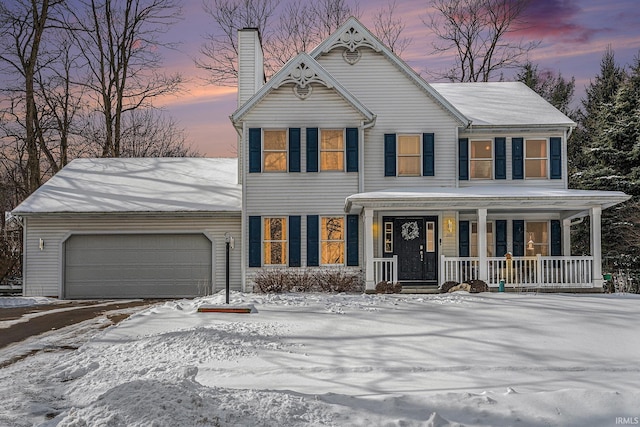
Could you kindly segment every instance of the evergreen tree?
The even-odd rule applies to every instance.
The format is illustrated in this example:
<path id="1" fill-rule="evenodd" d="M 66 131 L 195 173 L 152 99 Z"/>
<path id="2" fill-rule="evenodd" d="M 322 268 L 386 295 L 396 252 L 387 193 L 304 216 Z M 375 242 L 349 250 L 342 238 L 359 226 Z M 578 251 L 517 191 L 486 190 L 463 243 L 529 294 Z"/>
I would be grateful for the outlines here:
<path id="1" fill-rule="evenodd" d="M 516 80 L 525 84 L 566 115 L 575 120 L 577 112 L 571 109 L 570 106 L 574 93 L 575 85 L 575 79 L 573 76 L 570 80 L 566 80 L 560 72 L 556 75 L 552 72 L 547 70 L 543 71 L 538 71 L 538 65 L 532 63 L 529 61 L 521 67 L 521 71 L 515 76 Z"/>
<path id="2" fill-rule="evenodd" d="M 604 211 L 602 218 L 602 248 L 604 256 L 605 268 L 616 270 L 621 268 L 634 270 L 637 275 L 640 271 L 640 180 L 640 55 L 636 58 L 628 74 L 615 64 L 613 52 L 608 48 L 601 63 L 601 73 L 587 89 L 587 97 L 583 104 L 584 108 L 572 151 L 577 172 L 573 174 L 573 182 L 578 188 L 597 190 L 612 190 L 623 191 L 634 197 L 625 203 Z M 574 241 L 584 251 L 588 243 L 588 230 L 581 226 Z"/>

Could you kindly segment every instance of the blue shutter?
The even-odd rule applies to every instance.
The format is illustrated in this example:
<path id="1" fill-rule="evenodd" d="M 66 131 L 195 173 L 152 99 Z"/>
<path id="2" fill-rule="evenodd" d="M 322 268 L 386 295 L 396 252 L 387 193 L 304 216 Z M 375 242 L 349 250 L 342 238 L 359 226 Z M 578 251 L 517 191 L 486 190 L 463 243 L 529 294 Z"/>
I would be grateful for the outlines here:
<path id="1" fill-rule="evenodd" d="M 347 220 L 346 235 L 347 239 L 346 246 L 347 253 L 346 254 L 346 266 L 359 266 L 359 245 L 358 241 L 359 233 L 358 227 L 359 223 L 359 215 L 347 215 Z"/>
<path id="2" fill-rule="evenodd" d="M 423 133 L 423 176 L 434 176 L 435 174 L 434 144 L 434 133 Z"/>
<path id="3" fill-rule="evenodd" d="M 551 256 L 562 256 L 562 240 L 561 236 L 562 234 L 561 225 L 559 220 L 551 220 Z"/>
<path id="4" fill-rule="evenodd" d="M 289 216 L 289 267 L 301 267 L 301 216 Z"/>
<path id="5" fill-rule="evenodd" d="M 512 138 L 512 179 L 524 179 L 524 167 L 523 148 L 523 138 Z"/>
<path id="6" fill-rule="evenodd" d="M 307 128 L 306 131 L 307 157 L 306 161 L 307 165 L 306 172 L 318 172 L 318 128 Z"/>
<path id="7" fill-rule="evenodd" d="M 261 245 L 262 241 L 261 232 L 261 216 L 249 216 L 249 267 L 261 267 Z"/>
<path id="8" fill-rule="evenodd" d="M 396 134 L 384 134 L 384 176 L 396 176 Z"/>
<path id="9" fill-rule="evenodd" d="M 358 128 L 346 128 L 346 172 L 358 172 Z"/>
<path id="10" fill-rule="evenodd" d="M 469 221 L 459 221 L 459 239 L 458 237 L 459 245 L 459 257 L 469 257 L 470 251 L 470 246 L 469 241 L 470 237 L 469 228 Z"/>
<path id="11" fill-rule="evenodd" d="M 301 170 L 300 164 L 301 152 L 300 140 L 301 132 L 300 128 L 290 128 L 289 131 L 289 172 L 300 172 Z"/>
<path id="12" fill-rule="evenodd" d="M 550 140 L 550 179 L 562 179 L 562 146 L 560 137 L 551 137 Z"/>
<path id="13" fill-rule="evenodd" d="M 496 228 L 496 247 L 495 256 L 500 257 L 504 256 L 507 252 L 507 220 L 495 220 Z"/>
<path id="14" fill-rule="evenodd" d="M 307 266 L 319 266 L 319 215 L 307 215 Z"/>
<path id="15" fill-rule="evenodd" d="M 468 138 L 459 138 L 459 180 L 469 180 L 469 157 Z"/>
<path id="16" fill-rule="evenodd" d="M 262 157 L 261 148 L 261 128 L 249 128 L 249 173 L 261 173 L 261 163 Z"/>
<path id="17" fill-rule="evenodd" d="M 502 137 L 498 137 L 494 139 L 495 161 L 495 179 L 506 179 L 506 138 Z"/>
<path id="18" fill-rule="evenodd" d="M 524 220 L 512 220 L 513 236 L 513 256 L 524 256 L 525 240 Z"/>

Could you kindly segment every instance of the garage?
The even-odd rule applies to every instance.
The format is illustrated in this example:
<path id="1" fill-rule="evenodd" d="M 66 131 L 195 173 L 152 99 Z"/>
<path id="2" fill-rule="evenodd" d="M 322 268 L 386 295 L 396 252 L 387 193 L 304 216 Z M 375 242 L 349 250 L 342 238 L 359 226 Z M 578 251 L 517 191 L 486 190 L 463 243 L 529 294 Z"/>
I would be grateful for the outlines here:
<path id="1" fill-rule="evenodd" d="M 64 297 L 71 299 L 110 298 L 148 298 L 193 297 L 210 293 L 212 280 L 212 242 L 202 233 L 165 234 L 81 234 L 71 235 L 64 243 Z"/>

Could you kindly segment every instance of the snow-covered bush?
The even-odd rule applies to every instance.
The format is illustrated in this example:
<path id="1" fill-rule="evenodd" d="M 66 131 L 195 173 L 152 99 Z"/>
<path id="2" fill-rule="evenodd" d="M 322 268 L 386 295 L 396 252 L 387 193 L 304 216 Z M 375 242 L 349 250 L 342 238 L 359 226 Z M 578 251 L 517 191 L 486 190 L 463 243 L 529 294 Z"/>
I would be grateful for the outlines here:
<path id="1" fill-rule="evenodd" d="M 377 284 L 376 285 L 375 289 L 376 293 L 385 293 L 383 294 L 400 293 L 402 290 L 402 285 L 399 283 L 395 283 L 395 284 L 391 282 L 382 281 Z"/>
<path id="2" fill-rule="evenodd" d="M 306 269 L 265 269 L 258 273 L 253 279 L 255 284 L 254 288 L 254 292 L 267 293 L 306 292 L 361 292 L 363 288 L 361 276 L 360 272 L 354 272 L 339 268 L 334 268 L 330 269 L 316 269 L 312 270 Z"/>

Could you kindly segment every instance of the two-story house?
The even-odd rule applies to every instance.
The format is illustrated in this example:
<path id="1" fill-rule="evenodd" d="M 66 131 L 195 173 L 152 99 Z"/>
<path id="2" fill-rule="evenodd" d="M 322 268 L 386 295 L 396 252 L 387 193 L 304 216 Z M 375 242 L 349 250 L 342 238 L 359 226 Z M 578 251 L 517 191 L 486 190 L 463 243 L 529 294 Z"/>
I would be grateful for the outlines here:
<path id="1" fill-rule="evenodd" d="M 378 281 L 399 281 L 406 286 L 434 286 L 450 280 L 482 279 L 494 287 L 502 280 L 507 285 L 572 288 L 601 288 L 600 211 L 628 199 L 620 192 L 568 190 L 566 141 L 576 124 L 522 83 L 427 83 L 353 17 L 311 52 L 294 57 L 264 85 L 260 41 L 256 30 L 246 29 L 239 32 L 239 108 L 230 118 L 240 134 L 239 164 L 243 187 L 242 238 L 245 242 L 242 267 L 246 287 L 257 270 L 274 266 L 303 267 L 344 267 L 364 270 L 366 289 L 373 289 Z M 570 225 L 590 216 L 592 250 L 590 256 L 570 256 Z"/>
<path id="2" fill-rule="evenodd" d="M 602 210 L 629 199 L 623 192 L 568 190 L 567 140 L 576 124 L 520 82 L 428 84 L 353 17 L 312 51 L 295 56 L 265 83 L 260 35 L 253 29 L 240 30 L 238 108 L 230 117 L 239 135 L 238 161 L 225 159 L 83 159 L 72 162 L 13 211 L 24 226 L 24 294 L 71 298 L 196 296 L 224 290 L 227 274 L 233 289 L 251 291 L 256 273 L 272 268 L 312 269 L 343 268 L 362 274 L 368 291 L 381 281 L 401 282 L 405 288 L 434 287 L 447 281 L 483 280 L 493 287 L 500 285 L 602 291 L 600 233 Z M 584 257 L 570 254 L 571 226 L 589 217 L 592 252 Z M 225 259 L 225 244 L 232 241 L 234 247 Z"/>

